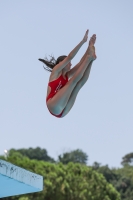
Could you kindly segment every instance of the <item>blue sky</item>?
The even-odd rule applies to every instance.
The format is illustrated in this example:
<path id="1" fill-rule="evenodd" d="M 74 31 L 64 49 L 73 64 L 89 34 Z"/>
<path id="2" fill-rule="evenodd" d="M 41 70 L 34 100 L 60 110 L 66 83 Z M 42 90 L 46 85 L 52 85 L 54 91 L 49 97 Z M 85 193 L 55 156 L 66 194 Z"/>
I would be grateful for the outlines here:
<path id="1" fill-rule="evenodd" d="M 41 147 L 47 149 L 49 155 L 56 159 L 58 155 L 70 150 L 80 149 L 89 155 L 88 165 L 96 161 L 103 165 L 107 164 L 111 167 L 121 167 L 120 163 L 124 155 L 133 151 L 133 94 L 132 90 L 133 82 L 133 62 L 132 58 L 133 34 L 133 28 L 132 24 L 133 14 L 133 1 L 116 0 L 108 1 L 104 0 L 98 1 L 91 0 L 75 1 L 63 1 L 59 0 L 51 1 L 41 0 L 37 1 L 33 0 L 24 1 L 11 0 L 0 1 L 0 22 L 1 26 L 0 37 L 0 91 L 1 95 L 0 102 L 0 154 L 3 154 L 4 149 L 17 148 Z M 89 31 L 89 38 L 94 32 L 97 36 L 96 48 L 97 58 L 93 65 L 89 79 L 79 93 L 75 105 L 67 116 L 61 119 L 55 118 L 48 112 L 45 101 L 48 80 L 50 73 L 43 70 L 43 65 L 38 59 L 53 54 L 56 58 L 61 55 L 68 54 L 82 39 L 87 28 Z M 79 62 L 87 47 L 88 43 L 85 43 L 72 61 L 72 66 Z"/>

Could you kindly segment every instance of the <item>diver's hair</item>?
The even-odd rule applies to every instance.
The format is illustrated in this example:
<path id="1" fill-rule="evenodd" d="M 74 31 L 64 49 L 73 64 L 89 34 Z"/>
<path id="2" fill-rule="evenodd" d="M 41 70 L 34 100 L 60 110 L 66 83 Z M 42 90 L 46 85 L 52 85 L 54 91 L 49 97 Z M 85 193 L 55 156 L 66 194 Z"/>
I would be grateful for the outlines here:
<path id="1" fill-rule="evenodd" d="M 46 59 L 37 59 L 42 62 L 47 66 L 45 67 L 43 66 L 45 70 L 50 71 L 48 72 L 52 72 L 52 69 L 60 62 L 64 60 L 67 56 L 63 55 L 64 56 L 59 56 L 56 61 L 56 58 L 55 60 L 54 56 L 49 56 L 51 57 L 50 60 L 46 57 L 44 58 Z"/>

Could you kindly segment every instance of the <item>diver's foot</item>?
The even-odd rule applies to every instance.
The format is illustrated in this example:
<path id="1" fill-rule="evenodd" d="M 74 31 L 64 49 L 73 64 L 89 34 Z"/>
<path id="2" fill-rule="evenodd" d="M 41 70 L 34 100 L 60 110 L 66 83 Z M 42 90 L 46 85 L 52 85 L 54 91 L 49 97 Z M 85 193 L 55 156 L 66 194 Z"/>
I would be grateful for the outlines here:
<path id="1" fill-rule="evenodd" d="M 89 46 L 94 46 L 94 45 L 96 41 L 96 34 L 93 34 L 89 41 Z"/>
<path id="2" fill-rule="evenodd" d="M 92 35 L 91 39 L 90 37 L 89 46 L 88 53 L 92 58 L 94 60 L 97 58 L 95 53 L 95 49 L 94 45 L 96 41 L 96 35 L 94 35 L 96 34 Z"/>

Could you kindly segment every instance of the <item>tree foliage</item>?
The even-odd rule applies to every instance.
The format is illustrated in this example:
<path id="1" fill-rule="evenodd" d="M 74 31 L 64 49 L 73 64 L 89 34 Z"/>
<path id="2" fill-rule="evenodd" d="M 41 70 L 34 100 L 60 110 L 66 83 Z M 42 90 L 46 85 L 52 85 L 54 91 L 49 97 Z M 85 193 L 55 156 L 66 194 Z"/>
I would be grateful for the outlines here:
<path id="1" fill-rule="evenodd" d="M 15 150 L 17 149 L 10 149 L 9 153 L 10 153 L 11 156 L 14 152 L 18 152 L 20 153 L 24 156 L 26 156 L 31 159 L 41 160 L 49 162 L 53 162 L 51 163 L 55 162 L 54 159 L 49 156 L 48 155 L 47 151 L 46 149 L 42 149 L 39 147 L 35 147 L 37 148 L 32 148 L 24 149 L 26 148 L 19 149 Z"/>
<path id="2" fill-rule="evenodd" d="M 23 156 L 19 153 L 18 152 L 14 152 L 14 154 L 13 154 L 8 157 L 8 161 L 12 163 L 41 175 L 44 177 L 44 189 L 42 192 L 19 196 L 4 198 L 4 200 L 54 200 L 109 200 L 120 200 L 120 196 L 119 194 L 112 185 L 107 182 L 102 174 L 100 174 L 91 168 L 84 165 L 78 163 L 74 163 L 70 162 L 69 164 L 65 165 L 62 163 L 53 163 L 41 161 L 33 160 L 31 160 L 27 157 Z"/>
<path id="3" fill-rule="evenodd" d="M 123 168 L 117 169 L 115 170 L 115 174 L 116 173 L 118 178 L 117 179 L 116 183 L 114 185 L 121 195 L 122 200 L 133 200 L 133 166 L 127 165 L 126 164 Z"/>
<path id="4" fill-rule="evenodd" d="M 106 166 L 100 166 L 96 168 L 93 167 L 96 171 L 104 175 L 104 176 L 109 183 L 113 185 L 120 194 L 122 200 L 133 200 L 133 166 L 131 166 L 127 165 L 122 168 L 118 169 L 111 169 L 107 166 L 109 165 L 104 165 Z M 97 164 L 96 166 L 98 166 Z"/>
<path id="5" fill-rule="evenodd" d="M 45 187 L 43 192 L 13 197 L 4 198 L 4 200 L 43 200 L 41 199 L 50 200 L 82 200 L 111 200 L 115 199 L 127 200 L 133 200 L 133 174 L 132 157 L 132 153 L 128 154 L 123 157 L 123 168 L 114 169 L 116 168 L 110 169 L 108 165 L 102 166 L 100 163 L 96 162 L 93 163 L 92 167 L 87 167 L 86 164 L 88 158 L 87 154 L 82 151 L 78 149 L 74 151 L 64 153 L 64 154 L 59 156 L 57 162 L 47 155 L 47 151 L 43 151 L 39 148 L 34 149 L 30 148 L 28 149 L 18 149 L 20 150 L 11 149 L 9 156 L 7 161 L 11 162 L 19 166 L 44 176 L 44 183 Z M 4 156 L 0 156 L 1 159 L 5 159 Z"/>
<path id="6" fill-rule="evenodd" d="M 128 153 L 130 154 L 126 154 L 122 159 L 122 160 L 121 164 L 124 165 L 132 165 L 133 163 L 133 153 Z"/>
<path id="7" fill-rule="evenodd" d="M 100 166 L 97 170 L 98 172 L 103 174 L 107 181 L 110 183 L 113 181 L 111 180 L 117 179 L 117 175 L 107 166 L 109 165 L 104 165 L 106 166 Z"/>
<path id="8" fill-rule="evenodd" d="M 68 164 L 70 162 L 76 163 L 87 164 L 88 156 L 88 155 L 81 150 L 79 149 L 69 152 L 67 152 L 62 155 L 59 155 L 58 158 L 59 162 L 62 162 L 64 164 Z"/>
<path id="9" fill-rule="evenodd" d="M 101 164 L 97 162 L 94 162 L 92 166 L 94 170 L 95 169 L 96 170 L 100 168 Z"/>

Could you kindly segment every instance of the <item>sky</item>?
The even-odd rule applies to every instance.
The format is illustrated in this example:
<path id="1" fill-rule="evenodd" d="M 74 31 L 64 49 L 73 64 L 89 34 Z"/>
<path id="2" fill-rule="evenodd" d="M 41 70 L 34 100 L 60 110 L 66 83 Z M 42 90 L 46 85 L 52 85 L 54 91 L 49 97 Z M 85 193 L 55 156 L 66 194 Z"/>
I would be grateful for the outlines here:
<path id="1" fill-rule="evenodd" d="M 53 1 L 39 0 L 25 0 L 21 1 L 13 0 L 4 0 L 0 2 L 0 23 L 1 27 L 0 34 L 0 102 L 0 155 L 4 154 L 4 149 L 34 148 L 39 147 L 44 148 L 48 151 L 48 155 L 57 160 L 59 154 L 73 150 L 80 149 L 88 155 L 88 165 L 98 162 L 109 167 L 121 167 L 122 157 L 133 151 L 133 93 L 132 89 L 133 83 L 133 59 L 132 61 L 133 31 L 132 21 L 133 17 L 133 1 L 115 0 L 109 1 L 103 0 L 99 1 L 93 0 L 88 1 L 86 0 L 78 1 L 74 0 L 65 1 L 57 0 Z M 46 106 L 46 98 L 47 86 L 50 74 L 43 69 L 43 64 L 37 60 L 53 54 L 56 58 L 61 55 L 68 55 L 73 48 L 82 40 L 87 29 L 89 29 L 89 34 L 88 41 L 92 34 L 97 34 L 97 40 L 95 44 L 97 59 L 93 64 L 89 78 L 87 82 L 80 91 L 73 107 L 66 117 L 60 119 L 55 117 L 50 114 Z M 87 41 L 81 48 L 72 61 L 72 67 L 78 63 L 87 49 L 88 43 Z"/>

